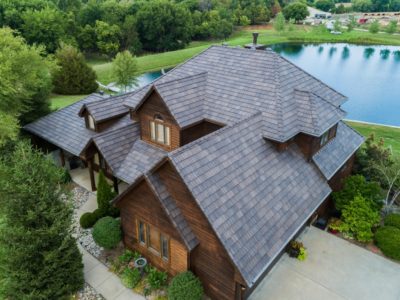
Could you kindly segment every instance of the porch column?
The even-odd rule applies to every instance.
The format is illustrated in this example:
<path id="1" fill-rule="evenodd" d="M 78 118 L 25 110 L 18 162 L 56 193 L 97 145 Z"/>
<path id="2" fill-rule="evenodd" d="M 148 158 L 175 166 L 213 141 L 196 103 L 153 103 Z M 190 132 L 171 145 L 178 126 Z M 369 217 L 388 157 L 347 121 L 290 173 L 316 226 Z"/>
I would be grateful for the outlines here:
<path id="1" fill-rule="evenodd" d="M 60 158 L 61 166 L 64 167 L 65 167 L 65 155 L 63 149 L 60 148 L 59 151 L 60 149 Z"/>
<path id="2" fill-rule="evenodd" d="M 118 195 L 119 193 L 118 181 L 117 178 L 113 176 L 113 184 L 114 190 Z"/>
<path id="3" fill-rule="evenodd" d="M 88 161 L 88 165 L 90 178 L 92 191 L 96 191 L 96 187 L 95 178 L 93 167 L 93 158 L 92 158 Z"/>

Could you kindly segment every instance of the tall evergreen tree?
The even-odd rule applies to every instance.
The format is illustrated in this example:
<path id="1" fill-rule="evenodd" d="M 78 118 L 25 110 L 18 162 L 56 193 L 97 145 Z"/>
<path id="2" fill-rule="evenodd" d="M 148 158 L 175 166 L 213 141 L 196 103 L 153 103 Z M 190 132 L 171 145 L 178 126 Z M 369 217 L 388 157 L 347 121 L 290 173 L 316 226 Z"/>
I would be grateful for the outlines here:
<path id="1" fill-rule="evenodd" d="M 77 247 L 75 239 L 71 236 L 72 209 L 63 197 L 64 191 L 63 187 L 60 183 L 62 179 L 62 171 L 40 153 L 32 149 L 28 143 L 21 142 L 16 147 L 11 157 L 6 161 L 4 159 L 0 161 L 0 299 L 67 299 L 84 285 L 83 266 L 80 253 Z"/>
<path id="2" fill-rule="evenodd" d="M 59 50 L 58 49 L 55 56 L 58 69 L 57 67 L 53 73 L 53 77 L 54 91 L 60 94 L 88 94 L 96 91 L 98 85 L 96 82 L 96 75 L 93 69 L 86 64 L 84 57 L 77 49 L 72 46 L 63 44 Z"/>

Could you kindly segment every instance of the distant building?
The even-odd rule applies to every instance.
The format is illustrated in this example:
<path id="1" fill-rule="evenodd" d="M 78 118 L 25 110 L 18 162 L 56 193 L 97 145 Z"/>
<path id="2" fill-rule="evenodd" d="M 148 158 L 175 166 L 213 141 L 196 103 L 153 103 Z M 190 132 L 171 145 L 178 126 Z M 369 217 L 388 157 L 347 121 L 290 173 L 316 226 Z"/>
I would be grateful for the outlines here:
<path id="1" fill-rule="evenodd" d="M 309 13 L 309 18 L 320 19 L 328 19 L 332 17 L 332 14 L 328 12 L 325 12 L 321 10 L 311 7 L 307 6 Z"/>

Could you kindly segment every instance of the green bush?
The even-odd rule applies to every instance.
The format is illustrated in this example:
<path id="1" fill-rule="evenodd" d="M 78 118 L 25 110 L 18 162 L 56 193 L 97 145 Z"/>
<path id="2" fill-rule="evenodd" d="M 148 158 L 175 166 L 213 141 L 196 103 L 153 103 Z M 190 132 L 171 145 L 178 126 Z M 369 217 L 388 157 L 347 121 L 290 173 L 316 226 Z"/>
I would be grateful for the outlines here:
<path id="1" fill-rule="evenodd" d="M 355 175 L 354 176 L 350 176 L 345 179 L 343 188 L 339 191 L 332 194 L 334 201 L 336 209 L 341 210 L 353 200 L 357 195 L 361 195 L 366 200 L 371 203 L 372 207 L 376 210 L 380 210 L 382 206 L 382 191 L 378 183 L 374 182 L 368 182 L 363 175 Z"/>
<path id="2" fill-rule="evenodd" d="M 63 168 L 62 178 L 61 179 L 61 183 L 62 183 L 66 184 L 71 182 L 72 180 L 71 176 L 68 170 L 69 169 Z"/>
<path id="3" fill-rule="evenodd" d="M 100 170 L 98 178 L 97 193 L 97 200 L 98 208 L 102 210 L 105 213 L 102 215 L 107 216 L 118 217 L 119 215 L 119 210 L 111 205 L 111 201 L 115 198 L 116 194 L 108 183 L 104 174 L 102 170 L 101 172 Z"/>
<path id="4" fill-rule="evenodd" d="M 92 212 L 88 212 L 83 214 L 80 219 L 80 223 L 81 227 L 85 229 L 93 227 L 96 222 L 101 218 L 104 216 L 104 212 L 102 210 L 98 209 L 96 209 L 96 210 Z"/>
<path id="5" fill-rule="evenodd" d="M 369 32 L 375 34 L 379 32 L 380 28 L 379 22 L 376 20 L 372 22 L 369 27 Z"/>
<path id="6" fill-rule="evenodd" d="M 376 245 L 380 248 L 385 255 L 393 259 L 400 261 L 400 229 L 390 226 L 385 226 L 378 229 L 375 234 L 375 241 Z"/>
<path id="7" fill-rule="evenodd" d="M 181 273 L 174 277 L 171 282 L 168 289 L 168 300 L 201 300 L 204 292 L 200 280 L 196 277 L 190 271 L 186 271 L 188 272 Z"/>
<path id="8" fill-rule="evenodd" d="M 108 216 L 104 217 L 97 221 L 93 228 L 93 232 L 92 233 L 94 241 L 100 246 L 106 249 L 111 249 L 117 246 L 121 240 L 122 236 L 120 225 L 120 221 Z"/>
<path id="9" fill-rule="evenodd" d="M 134 288 L 140 282 L 141 278 L 140 271 L 137 269 L 131 269 L 128 267 L 126 267 L 122 273 L 121 278 L 122 283 L 128 288 Z"/>
<path id="10" fill-rule="evenodd" d="M 161 272 L 159 271 L 155 268 L 150 268 L 147 278 L 147 281 L 149 285 L 151 290 L 157 290 L 164 286 L 165 286 L 167 279 L 167 275 L 165 272 Z"/>
<path id="11" fill-rule="evenodd" d="M 118 257 L 119 262 L 122 263 L 126 264 L 130 262 L 130 261 L 134 259 L 135 255 L 136 254 L 132 251 L 128 249 L 126 250 L 125 250 L 123 254 Z"/>
<path id="12" fill-rule="evenodd" d="M 386 216 L 384 220 L 384 225 L 386 226 L 390 226 L 395 227 L 399 229 L 400 229 L 400 214 L 390 214 Z"/>
<path id="13" fill-rule="evenodd" d="M 342 213 L 342 222 L 339 227 L 340 231 L 353 237 L 361 242 L 368 242 L 372 240 L 373 236 L 372 227 L 378 223 L 380 219 L 379 213 L 374 210 L 371 206 L 370 203 L 360 196 L 356 196 L 350 203 L 343 208 Z"/>

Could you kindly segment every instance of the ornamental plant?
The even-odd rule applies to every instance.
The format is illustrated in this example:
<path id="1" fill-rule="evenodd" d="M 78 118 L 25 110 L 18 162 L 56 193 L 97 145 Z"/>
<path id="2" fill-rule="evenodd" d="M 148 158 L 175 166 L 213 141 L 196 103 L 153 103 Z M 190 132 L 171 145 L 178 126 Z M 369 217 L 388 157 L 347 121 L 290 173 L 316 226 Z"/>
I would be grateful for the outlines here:
<path id="1" fill-rule="evenodd" d="M 92 234 L 94 240 L 98 245 L 107 249 L 111 249 L 116 247 L 121 240 L 122 236 L 120 225 L 120 221 L 115 219 L 111 217 L 103 217 L 94 225 Z"/>
<path id="2" fill-rule="evenodd" d="M 151 267 L 148 273 L 147 279 L 147 283 L 149 284 L 151 290 L 157 290 L 164 286 L 165 286 L 167 279 L 167 273 L 158 271 L 156 268 L 152 267 Z"/>
<path id="3" fill-rule="evenodd" d="M 375 243 L 381 250 L 385 255 L 393 259 L 400 261 L 400 229 L 395 227 L 389 226 L 385 226 L 378 229 L 375 234 Z"/>
<path id="4" fill-rule="evenodd" d="M 122 283 L 128 288 L 132 288 L 131 289 L 137 286 L 141 279 L 140 271 L 137 269 L 132 269 L 128 267 L 126 267 L 122 273 L 121 278 Z"/>
<path id="5" fill-rule="evenodd" d="M 372 208 L 370 203 L 367 201 L 361 195 L 357 195 L 349 204 L 345 205 L 342 211 L 342 221 L 343 221 L 339 227 L 339 230 L 344 233 L 355 238 L 357 240 L 361 242 L 367 242 L 371 241 L 373 237 L 372 228 L 374 226 L 380 221 L 379 213 Z"/>
<path id="6" fill-rule="evenodd" d="M 173 278 L 169 286 L 168 291 L 168 300 L 201 300 L 204 293 L 202 285 L 199 279 L 191 272 L 187 271 L 179 274 Z"/>
<path id="7" fill-rule="evenodd" d="M 384 220 L 384 225 L 386 226 L 390 226 L 395 227 L 399 229 L 400 229 L 400 214 L 390 214 L 386 216 Z"/>

